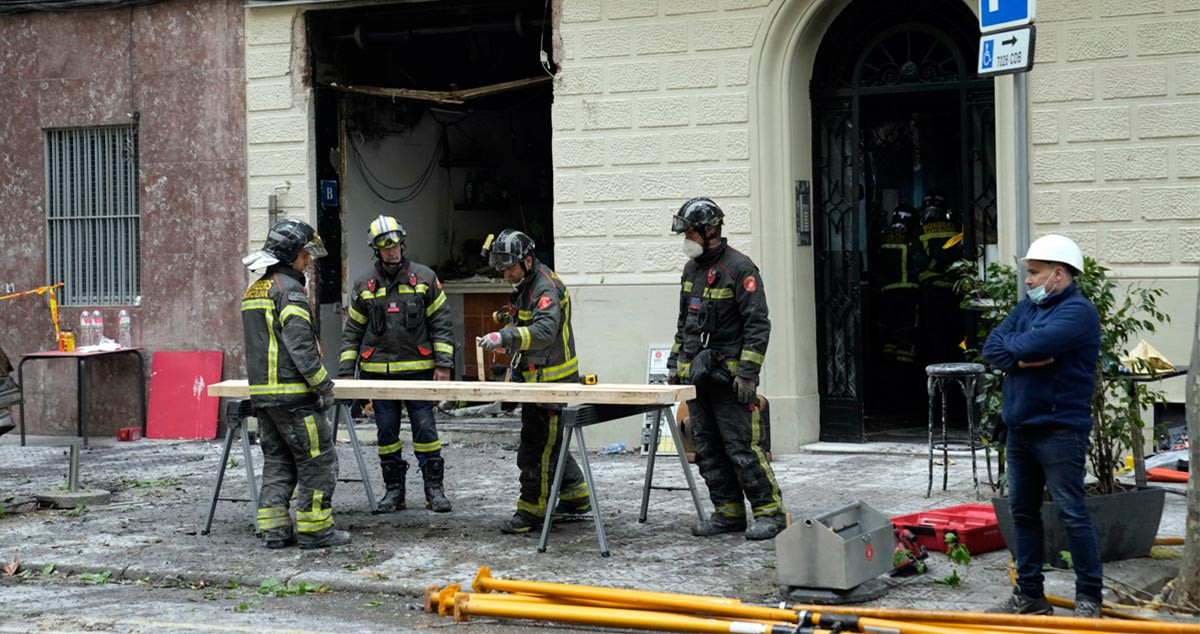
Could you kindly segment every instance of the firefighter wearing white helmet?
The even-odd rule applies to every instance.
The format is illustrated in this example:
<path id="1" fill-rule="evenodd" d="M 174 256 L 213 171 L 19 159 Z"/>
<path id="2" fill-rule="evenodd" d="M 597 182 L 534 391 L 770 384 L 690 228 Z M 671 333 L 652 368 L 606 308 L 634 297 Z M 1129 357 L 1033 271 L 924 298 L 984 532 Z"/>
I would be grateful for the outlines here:
<path id="1" fill-rule="evenodd" d="M 357 369 L 362 378 L 381 380 L 450 380 L 454 352 L 451 313 L 440 281 L 430 268 L 409 259 L 405 252 L 406 231 L 395 218 L 381 214 L 368 226 L 368 243 L 375 255 L 375 266 L 357 279 L 351 288 L 348 316 L 344 326 L 338 374 L 343 378 L 353 378 Z M 386 491 L 376 510 L 386 514 L 406 508 L 406 474 L 410 464 L 402 458 L 403 442 L 400 438 L 401 407 L 407 406 L 412 434 L 413 451 L 423 478 L 426 507 L 436 512 L 449 512 L 453 508 L 444 491 L 444 464 L 431 401 L 406 401 L 373 399 L 378 436 L 378 453 Z"/>
<path id="2" fill-rule="evenodd" d="M 1078 292 L 1074 278 L 1086 268 L 1079 246 L 1063 235 L 1047 235 L 1033 242 L 1023 260 L 1029 268 L 1025 280 L 1029 292 L 1008 317 L 988 335 L 983 351 L 983 358 L 1007 374 L 1003 389 L 1002 425 L 1008 430 L 1005 442 L 1010 507 L 1015 533 L 1014 552 L 1017 563 L 1017 580 L 1013 595 L 992 611 L 1029 614 L 1050 614 L 1053 610 L 1044 595 L 1042 570 L 1044 553 L 1041 511 L 1044 489 L 1049 489 L 1067 536 L 1076 578 L 1075 616 L 1099 618 L 1103 581 L 1100 554 L 1092 522 L 1084 501 L 1084 474 L 1092 416 L 1091 400 L 1099 356 L 1100 322 L 1095 306 Z"/>

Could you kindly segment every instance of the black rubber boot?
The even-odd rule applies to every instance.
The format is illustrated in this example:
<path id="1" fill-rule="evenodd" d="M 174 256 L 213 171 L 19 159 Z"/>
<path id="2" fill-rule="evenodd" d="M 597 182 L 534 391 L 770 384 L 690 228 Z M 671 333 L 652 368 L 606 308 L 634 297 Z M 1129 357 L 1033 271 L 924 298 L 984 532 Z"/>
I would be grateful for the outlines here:
<path id="1" fill-rule="evenodd" d="M 389 513 L 406 508 L 406 474 L 409 464 L 403 460 L 389 459 L 381 458 L 381 466 L 383 477 L 387 490 L 384 497 L 377 505 L 377 513 Z"/>
<path id="2" fill-rule="evenodd" d="M 745 532 L 745 539 L 753 541 L 771 539 L 786 528 L 786 517 L 782 515 L 775 516 L 767 516 L 755 518 Z"/>
<path id="3" fill-rule="evenodd" d="M 312 549 L 325 548 L 350 544 L 352 540 L 349 532 L 344 530 L 334 529 L 322 538 L 317 540 L 309 541 L 300 541 L 299 546 L 302 549 Z"/>
<path id="4" fill-rule="evenodd" d="M 714 513 L 707 520 L 699 521 L 694 524 L 691 531 L 693 536 L 702 537 L 713 536 L 726 533 L 741 532 L 745 531 L 747 526 L 745 517 L 731 517 Z"/>
<path id="5" fill-rule="evenodd" d="M 450 512 L 452 508 L 450 501 L 445 496 L 443 487 L 444 471 L 444 459 L 440 456 L 429 458 L 421 468 L 423 478 L 426 507 L 438 513 Z"/>

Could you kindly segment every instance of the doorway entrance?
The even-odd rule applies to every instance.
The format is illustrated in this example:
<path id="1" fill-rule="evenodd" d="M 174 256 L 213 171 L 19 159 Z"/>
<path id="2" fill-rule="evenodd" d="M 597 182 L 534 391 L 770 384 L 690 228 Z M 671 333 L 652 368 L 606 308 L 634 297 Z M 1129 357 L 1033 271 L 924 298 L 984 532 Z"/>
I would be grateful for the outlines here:
<path id="1" fill-rule="evenodd" d="M 343 296 L 354 281 L 374 267 L 374 254 L 367 241 L 368 226 L 379 214 L 395 217 L 407 232 L 406 256 L 433 269 L 444 286 L 457 341 L 472 341 L 493 326 L 489 317 L 506 299 L 510 287 L 480 256 L 486 236 L 511 227 L 532 237 L 537 258 L 553 267 L 551 120 L 553 65 L 548 54 L 552 30 L 547 5 L 540 0 L 436 0 L 307 11 L 310 79 L 315 92 L 316 170 L 319 181 L 318 231 L 332 238 L 328 257 L 319 260 L 322 341 L 328 350 L 339 348 Z M 477 376 L 474 355 L 462 355 L 459 347 L 455 377 Z M 327 363 L 336 364 L 338 355 L 326 355 Z"/>
<path id="2" fill-rule="evenodd" d="M 835 19 L 818 50 L 810 88 L 813 107 L 814 208 L 821 440 L 857 443 L 925 428 L 927 415 L 924 365 L 965 360 L 962 347 L 974 344 L 973 318 L 959 307 L 948 266 L 961 259 L 982 262 L 996 244 L 996 215 L 993 81 L 976 77 L 973 66 L 978 36 L 975 17 L 960 0 L 855 0 Z"/>

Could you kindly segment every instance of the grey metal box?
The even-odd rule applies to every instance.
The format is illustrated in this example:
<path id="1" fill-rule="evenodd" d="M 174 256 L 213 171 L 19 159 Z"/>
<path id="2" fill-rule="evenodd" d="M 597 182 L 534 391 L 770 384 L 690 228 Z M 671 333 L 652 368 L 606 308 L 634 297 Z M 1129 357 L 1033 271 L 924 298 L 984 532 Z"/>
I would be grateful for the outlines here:
<path id="1" fill-rule="evenodd" d="M 861 501 L 856 501 L 843 507 L 793 524 L 775 537 L 779 585 L 847 590 L 891 570 L 895 538 L 890 520 Z"/>

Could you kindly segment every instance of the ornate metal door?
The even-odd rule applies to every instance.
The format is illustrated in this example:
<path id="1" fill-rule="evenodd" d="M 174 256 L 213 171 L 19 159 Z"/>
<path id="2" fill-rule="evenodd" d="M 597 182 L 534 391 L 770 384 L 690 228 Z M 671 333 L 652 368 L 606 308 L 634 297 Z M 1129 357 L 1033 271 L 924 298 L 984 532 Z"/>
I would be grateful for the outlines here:
<path id="1" fill-rule="evenodd" d="M 856 123 L 856 98 L 832 99 L 817 105 L 814 126 L 815 233 L 818 310 L 818 339 L 821 427 L 821 440 L 863 442 L 863 418 L 861 358 L 861 267 L 859 206 L 861 202 L 858 131 Z"/>

